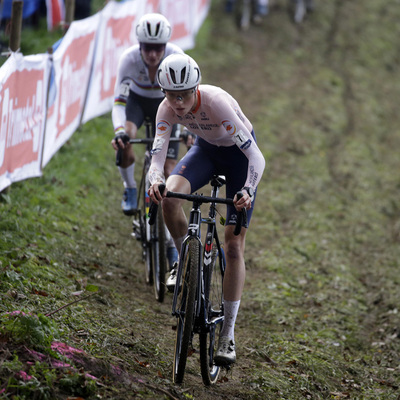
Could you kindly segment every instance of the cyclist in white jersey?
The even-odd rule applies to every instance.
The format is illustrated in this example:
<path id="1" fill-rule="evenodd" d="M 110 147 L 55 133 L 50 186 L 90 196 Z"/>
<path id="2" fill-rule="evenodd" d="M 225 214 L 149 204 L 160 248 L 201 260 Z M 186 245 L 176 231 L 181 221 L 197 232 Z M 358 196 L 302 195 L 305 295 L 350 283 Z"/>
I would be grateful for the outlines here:
<path id="1" fill-rule="evenodd" d="M 132 215 L 137 207 L 137 199 L 136 182 L 134 176 L 135 158 L 133 147 L 127 141 L 131 138 L 135 138 L 138 130 L 147 116 L 154 123 L 158 106 L 164 97 L 157 82 L 156 75 L 157 69 L 164 58 L 173 53 L 183 54 L 182 50 L 177 46 L 171 43 L 167 43 L 171 36 L 171 27 L 167 19 L 161 14 L 154 13 L 145 15 L 140 19 L 136 29 L 137 38 L 139 43 L 125 50 L 119 61 L 114 94 L 114 104 L 112 110 L 112 119 L 115 135 L 111 143 L 116 151 L 119 147 L 123 149 L 121 164 L 119 168 L 124 184 L 125 189 L 121 206 L 125 215 Z M 176 164 L 179 143 L 175 142 L 170 151 L 166 165 L 167 176 Z"/>
<path id="2" fill-rule="evenodd" d="M 209 85 L 199 85 L 201 76 L 199 67 L 193 59 L 186 55 L 171 55 L 164 60 L 160 66 L 157 77 L 166 97 L 159 107 L 156 119 L 156 137 L 152 151 L 152 161 L 149 173 L 151 185 L 149 195 L 156 204 L 161 200 L 165 221 L 179 251 L 187 229 L 187 221 L 182 208 L 183 200 L 164 197 L 159 193 L 159 185 L 164 182 L 163 167 L 166 157 L 169 139 L 174 124 L 179 123 L 185 126 L 197 136 L 196 142 L 179 162 L 167 180 L 165 194 L 168 190 L 176 192 L 193 193 L 209 182 L 214 173 L 226 176 L 226 196 L 234 199 L 234 207 L 228 207 L 225 231 L 225 250 L 227 265 L 224 281 L 224 305 L 225 319 L 220 335 L 215 361 L 220 365 L 227 365 L 236 361 L 234 329 L 245 279 L 245 265 L 244 258 L 245 238 L 248 226 L 243 227 L 239 236 L 233 234 L 237 217 L 235 210 L 248 209 L 248 223 L 250 222 L 257 188 L 265 167 L 265 160 L 256 142 L 252 125 L 243 113 L 235 99 L 221 88 Z M 168 289 L 173 288 L 176 281 L 176 274 L 172 273 L 167 282 Z M 236 192 L 241 190 L 244 194 L 241 199 L 237 199 Z"/>
<path id="3" fill-rule="evenodd" d="M 114 94 L 115 99 L 112 111 L 112 119 L 115 135 L 111 143 L 115 150 L 123 149 L 121 163 L 119 170 L 123 180 L 124 192 L 121 204 L 122 210 L 126 215 L 132 215 L 137 209 L 137 184 L 134 177 L 135 157 L 132 144 L 128 143 L 130 138 L 135 138 L 138 130 L 148 117 L 153 123 L 153 137 L 155 133 L 155 119 L 158 106 L 164 97 L 157 82 L 156 75 L 157 69 L 164 58 L 171 54 L 184 54 L 178 46 L 168 42 L 171 36 L 171 27 L 167 19 L 161 14 L 154 13 L 144 15 L 139 21 L 135 31 L 139 43 L 127 49 L 122 55 L 119 62 Z M 169 147 L 165 171 L 167 177 L 176 164 L 179 148 L 179 142 L 173 142 Z M 178 257 L 177 251 L 171 238 L 167 246 L 167 256 L 171 269 Z M 174 136 L 178 126 L 174 126 Z"/>

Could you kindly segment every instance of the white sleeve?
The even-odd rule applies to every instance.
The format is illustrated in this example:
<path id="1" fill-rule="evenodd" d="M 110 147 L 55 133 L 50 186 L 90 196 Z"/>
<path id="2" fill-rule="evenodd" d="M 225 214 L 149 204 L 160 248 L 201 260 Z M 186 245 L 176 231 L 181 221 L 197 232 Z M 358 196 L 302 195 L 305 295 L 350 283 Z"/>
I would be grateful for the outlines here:
<path id="1" fill-rule="evenodd" d="M 155 138 L 151 152 L 152 159 L 149 174 L 150 183 L 163 182 L 165 181 L 164 172 L 164 166 L 167 154 L 169 142 L 174 122 L 171 121 L 168 115 L 168 110 L 164 100 L 159 106 L 156 118 L 156 131 Z"/>
<path id="2" fill-rule="evenodd" d="M 114 102 L 111 115 L 112 117 L 112 121 L 115 134 L 122 130 L 125 130 L 126 114 L 126 104 L 129 96 L 130 88 L 132 80 L 129 76 L 129 61 L 128 52 L 124 52 L 120 59 L 118 65 L 118 69 L 117 76 L 114 89 Z"/>
<path id="3" fill-rule="evenodd" d="M 248 125 L 244 123 L 244 117 L 239 107 L 235 110 L 227 101 L 217 100 L 212 104 L 217 115 L 223 116 L 221 123 L 225 128 L 231 138 L 233 143 L 239 148 L 248 159 L 248 168 L 246 181 L 244 186 L 252 187 L 255 190 L 261 179 L 265 166 L 265 161 L 264 157 L 251 133 L 252 128 L 250 122 Z"/>

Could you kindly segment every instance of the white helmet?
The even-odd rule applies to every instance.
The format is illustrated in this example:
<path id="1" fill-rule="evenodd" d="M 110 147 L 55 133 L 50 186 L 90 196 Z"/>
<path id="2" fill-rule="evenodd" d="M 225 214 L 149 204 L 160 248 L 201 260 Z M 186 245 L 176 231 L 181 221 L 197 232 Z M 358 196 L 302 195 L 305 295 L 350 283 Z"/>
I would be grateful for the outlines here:
<path id="1" fill-rule="evenodd" d="M 158 69 L 157 77 L 159 85 L 163 90 L 170 91 L 182 91 L 195 88 L 200 83 L 201 77 L 201 72 L 196 62 L 189 56 L 185 54 L 176 54 L 172 54 L 165 58 Z"/>
<path id="2" fill-rule="evenodd" d="M 136 28 L 136 32 L 137 38 L 139 43 L 144 43 L 165 44 L 169 41 L 172 31 L 171 26 L 167 19 L 163 15 L 156 13 L 151 13 L 142 16 Z"/>

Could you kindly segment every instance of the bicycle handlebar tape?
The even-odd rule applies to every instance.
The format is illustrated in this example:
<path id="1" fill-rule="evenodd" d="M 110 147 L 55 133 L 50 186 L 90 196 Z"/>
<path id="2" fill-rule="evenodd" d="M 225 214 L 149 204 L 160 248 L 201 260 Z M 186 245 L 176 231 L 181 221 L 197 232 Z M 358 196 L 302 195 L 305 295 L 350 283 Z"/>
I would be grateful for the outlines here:
<path id="1" fill-rule="evenodd" d="M 129 143 L 130 138 L 129 137 L 124 131 L 123 133 L 117 134 L 114 139 L 115 140 L 118 147 L 118 149 L 116 155 L 116 166 L 120 166 L 122 162 L 122 150 L 119 146 L 118 143 L 118 139 L 121 139 L 125 145 L 126 144 Z"/>
<path id="2" fill-rule="evenodd" d="M 246 214 L 246 218 L 247 220 L 247 216 L 246 210 L 244 207 L 240 213 L 238 213 L 235 227 L 234 231 L 234 235 L 237 236 L 240 234 L 243 221 L 243 212 L 245 212 Z M 243 198 L 243 194 L 240 190 L 236 195 L 239 200 L 242 196 Z"/>
<path id="3" fill-rule="evenodd" d="M 155 223 L 157 215 L 158 207 L 157 203 L 151 202 L 149 209 L 149 225 L 153 225 Z M 159 186 L 159 190 L 162 195 L 164 191 L 166 186 L 164 185 L 166 184 L 160 184 Z"/>

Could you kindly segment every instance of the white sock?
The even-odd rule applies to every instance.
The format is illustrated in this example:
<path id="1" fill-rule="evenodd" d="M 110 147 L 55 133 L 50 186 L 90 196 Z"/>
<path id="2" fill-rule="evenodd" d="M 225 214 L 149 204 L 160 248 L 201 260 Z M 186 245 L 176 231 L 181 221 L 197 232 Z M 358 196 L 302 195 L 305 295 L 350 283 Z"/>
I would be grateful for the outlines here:
<path id="1" fill-rule="evenodd" d="M 119 167 L 119 170 L 123 180 L 125 188 L 136 188 L 136 182 L 134 178 L 134 171 L 135 163 L 134 163 L 129 166 L 130 167 L 124 168 Z"/>
<path id="2" fill-rule="evenodd" d="M 224 300 L 224 321 L 223 326 L 220 333 L 220 337 L 225 336 L 229 337 L 230 339 L 234 341 L 234 329 L 237 316 L 240 304 L 240 300 L 236 301 L 230 301 Z"/>

